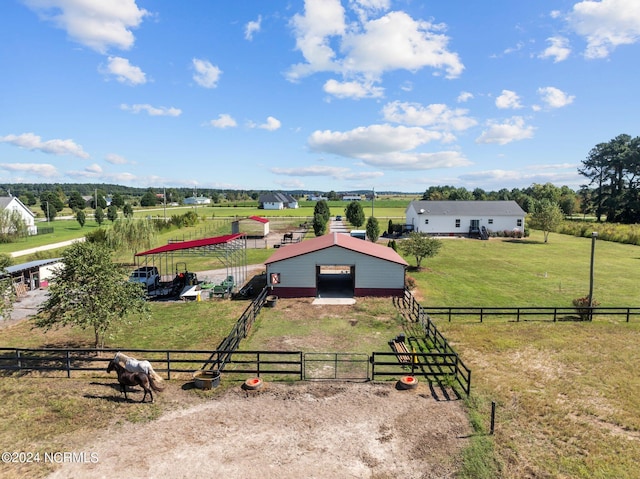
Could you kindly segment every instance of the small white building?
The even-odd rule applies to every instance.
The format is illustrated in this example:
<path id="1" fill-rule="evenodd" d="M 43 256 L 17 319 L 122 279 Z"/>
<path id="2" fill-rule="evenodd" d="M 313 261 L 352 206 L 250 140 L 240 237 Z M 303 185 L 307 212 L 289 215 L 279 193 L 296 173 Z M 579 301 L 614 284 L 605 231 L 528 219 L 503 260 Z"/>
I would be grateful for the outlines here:
<path id="1" fill-rule="evenodd" d="M 194 197 L 196 196 L 192 197 L 189 197 L 184 199 L 183 203 L 186 205 L 204 205 L 209 204 L 211 203 L 211 199 L 203 196 Z"/>
<path id="2" fill-rule="evenodd" d="M 271 288 L 274 295 L 282 297 L 344 297 L 377 296 L 400 296 L 404 294 L 406 261 L 391 248 L 338 233 L 331 233 L 326 235 L 281 247 L 265 262 L 267 275 L 267 286 Z"/>
<path id="3" fill-rule="evenodd" d="M 482 236 L 486 233 L 501 231 L 517 231 L 524 232 L 526 212 L 514 201 L 412 201 L 406 209 L 406 224 L 415 231 L 432 235 L 455 236 Z"/>
<path id="4" fill-rule="evenodd" d="M 237 220 L 232 222 L 232 234 L 244 233 L 247 237 L 256 238 L 264 238 L 270 233 L 270 224 L 267 218 L 256 216 L 249 216 L 249 217 Z"/>
<path id="5" fill-rule="evenodd" d="M 277 192 L 272 193 L 268 193 L 260 195 L 259 200 L 259 208 L 267 210 L 281 210 L 287 208 L 291 208 L 295 209 L 299 207 L 297 200 L 287 193 Z"/>
<path id="6" fill-rule="evenodd" d="M 362 196 L 360 195 L 356 195 L 350 194 L 352 195 L 346 194 L 348 195 L 343 195 L 342 198 L 343 201 L 360 201 L 362 200 Z"/>
<path id="7" fill-rule="evenodd" d="M 18 212 L 26 224 L 29 236 L 37 234 L 37 228 L 35 225 L 35 214 L 16 197 L 14 196 L 8 196 L 6 197 L 0 197 L 0 211 Z"/>

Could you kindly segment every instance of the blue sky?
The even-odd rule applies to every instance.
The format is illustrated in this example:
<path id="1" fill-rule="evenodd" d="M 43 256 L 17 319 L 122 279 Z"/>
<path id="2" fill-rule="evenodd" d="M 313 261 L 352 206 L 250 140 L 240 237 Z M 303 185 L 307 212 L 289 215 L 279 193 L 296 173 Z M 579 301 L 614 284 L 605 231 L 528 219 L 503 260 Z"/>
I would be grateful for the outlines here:
<path id="1" fill-rule="evenodd" d="M 495 190 L 548 182 L 577 189 L 584 181 L 576 170 L 591 148 L 622 133 L 638 136 L 638 60 L 640 56 L 640 2 L 636 0 L 492 0 L 486 3 L 473 0 L 308 0 L 304 1 L 120 0 L 2 0 L 0 10 L 0 182 L 111 183 L 134 186 L 337 191 L 363 190 L 421 192 L 435 184 Z"/>

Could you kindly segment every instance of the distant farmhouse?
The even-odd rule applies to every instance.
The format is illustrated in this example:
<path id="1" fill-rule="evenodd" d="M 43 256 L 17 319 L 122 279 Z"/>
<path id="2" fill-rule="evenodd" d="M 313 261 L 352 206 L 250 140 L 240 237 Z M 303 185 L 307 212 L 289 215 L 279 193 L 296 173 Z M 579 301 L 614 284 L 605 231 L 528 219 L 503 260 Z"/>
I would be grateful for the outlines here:
<path id="1" fill-rule="evenodd" d="M 287 208 L 294 208 L 292 209 L 299 208 L 298 201 L 289 194 L 278 192 L 273 192 L 260 195 L 259 200 L 259 208 L 267 210 L 281 210 Z"/>
<path id="2" fill-rule="evenodd" d="M 183 200 L 183 204 L 188 205 L 202 205 L 209 204 L 211 203 L 211 199 L 203 196 L 197 196 L 199 197 L 192 196 L 194 197 L 188 197 Z"/>
<path id="3" fill-rule="evenodd" d="M 434 235 L 455 236 L 488 236 L 491 232 L 504 231 L 517 231 L 524 232 L 526 214 L 515 201 L 412 201 L 406 209 L 406 224 L 408 228 L 418 232 Z"/>
<path id="4" fill-rule="evenodd" d="M 361 201 L 362 199 L 362 195 L 346 194 L 342 196 L 342 200 L 345 201 Z"/>
<path id="5" fill-rule="evenodd" d="M 35 225 L 35 214 L 16 197 L 14 196 L 8 196 L 4 197 L 0 197 L 0 211 L 17 211 L 26 224 L 29 236 L 37 234 L 37 228 Z"/>

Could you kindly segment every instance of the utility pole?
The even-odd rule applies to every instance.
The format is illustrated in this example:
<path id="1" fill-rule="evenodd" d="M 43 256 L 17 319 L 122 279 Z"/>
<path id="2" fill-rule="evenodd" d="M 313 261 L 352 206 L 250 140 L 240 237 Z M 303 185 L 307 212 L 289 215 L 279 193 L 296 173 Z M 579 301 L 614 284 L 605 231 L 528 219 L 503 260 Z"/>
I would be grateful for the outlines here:
<path id="1" fill-rule="evenodd" d="M 164 220 L 166 224 L 166 187 L 163 187 L 163 191 L 164 209 Z"/>
<path id="2" fill-rule="evenodd" d="M 371 209 L 372 211 L 371 216 L 374 217 L 374 208 L 375 192 L 375 188 L 372 188 L 372 202 Z"/>
<path id="3" fill-rule="evenodd" d="M 598 236 L 598 233 L 594 231 L 592 234 L 591 255 L 590 260 L 590 275 L 589 298 L 589 320 L 592 321 L 593 317 L 593 294 L 594 272 L 594 266 L 595 248 L 596 240 Z"/>

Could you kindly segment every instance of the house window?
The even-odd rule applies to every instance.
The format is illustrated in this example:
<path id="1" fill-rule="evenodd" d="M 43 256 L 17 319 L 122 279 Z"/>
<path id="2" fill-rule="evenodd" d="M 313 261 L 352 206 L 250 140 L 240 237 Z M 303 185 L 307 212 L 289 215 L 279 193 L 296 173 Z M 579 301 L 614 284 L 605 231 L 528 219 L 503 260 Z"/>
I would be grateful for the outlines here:
<path id="1" fill-rule="evenodd" d="M 456 228 L 460 228 L 461 222 L 461 220 L 460 219 L 456 219 L 455 222 L 455 226 Z"/>
<path id="2" fill-rule="evenodd" d="M 271 285 L 276 285 L 280 283 L 280 273 L 271 273 L 270 276 L 270 281 Z"/>
<path id="3" fill-rule="evenodd" d="M 517 219 L 517 225 L 518 227 L 522 227 L 522 219 Z"/>
<path id="4" fill-rule="evenodd" d="M 489 225 L 493 224 L 493 219 L 488 219 L 488 224 L 491 224 Z"/>
<path id="5" fill-rule="evenodd" d="M 427 217 L 424 222 L 425 225 L 428 225 L 429 224 L 429 220 Z"/>

